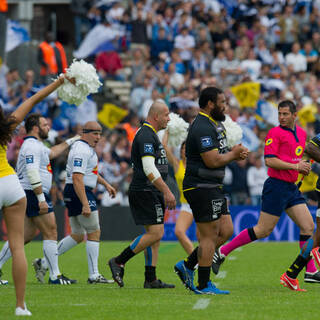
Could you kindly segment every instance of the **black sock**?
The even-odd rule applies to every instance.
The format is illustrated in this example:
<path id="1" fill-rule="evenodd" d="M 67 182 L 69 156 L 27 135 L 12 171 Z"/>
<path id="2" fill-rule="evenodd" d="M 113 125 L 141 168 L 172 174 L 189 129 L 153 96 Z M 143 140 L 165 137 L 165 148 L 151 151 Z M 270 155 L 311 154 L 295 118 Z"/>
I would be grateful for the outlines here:
<path id="1" fill-rule="evenodd" d="M 204 288 L 206 288 L 208 283 L 210 280 L 210 266 L 208 267 L 203 267 L 199 266 L 198 269 L 198 289 L 201 290 Z"/>
<path id="2" fill-rule="evenodd" d="M 253 241 L 257 240 L 257 237 L 255 233 L 253 228 L 248 228 L 247 231 L 248 229 L 248 233 L 251 240 Z"/>
<path id="3" fill-rule="evenodd" d="M 198 262 L 198 248 L 197 246 L 187 258 L 184 262 L 185 266 L 189 269 L 194 270 L 194 269 Z"/>
<path id="4" fill-rule="evenodd" d="M 151 282 L 155 280 L 156 280 L 156 267 L 154 266 L 145 266 L 145 281 L 147 282 Z"/>
<path id="5" fill-rule="evenodd" d="M 293 263 L 288 269 L 286 272 L 289 277 L 295 279 L 296 279 L 301 270 L 304 268 L 310 259 L 309 258 L 307 259 L 303 258 L 300 254 Z"/>
<path id="6" fill-rule="evenodd" d="M 120 265 L 123 265 L 135 255 L 135 254 L 131 249 L 129 245 L 127 248 L 122 251 L 120 255 L 115 258 L 115 262 Z"/>

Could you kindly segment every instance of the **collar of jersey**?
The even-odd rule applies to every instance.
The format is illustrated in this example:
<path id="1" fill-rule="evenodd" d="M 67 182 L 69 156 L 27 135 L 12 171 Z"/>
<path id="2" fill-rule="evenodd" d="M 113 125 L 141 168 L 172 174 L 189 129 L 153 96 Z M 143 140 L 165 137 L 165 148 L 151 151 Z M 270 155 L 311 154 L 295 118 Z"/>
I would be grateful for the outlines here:
<path id="1" fill-rule="evenodd" d="M 282 126 L 280 124 L 280 128 L 282 128 L 284 130 L 291 132 L 294 136 L 297 142 L 299 141 L 296 130 L 296 126 L 295 124 L 294 129 L 292 129 L 288 127 Z"/>
<path id="2" fill-rule="evenodd" d="M 89 145 L 90 146 L 88 142 L 82 139 L 79 139 L 81 140 L 77 140 L 83 142 Z"/>
<path id="3" fill-rule="evenodd" d="M 27 136 L 22 139 L 24 140 L 30 139 L 34 139 L 39 140 L 34 136 Z"/>
<path id="4" fill-rule="evenodd" d="M 199 114 L 206 117 L 210 120 L 216 125 L 219 125 L 217 123 L 213 118 L 206 114 L 200 111 Z"/>
<path id="5" fill-rule="evenodd" d="M 145 126 L 150 127 L 156 134 L 157 132 L 151 124 L 145 121 L 143 124 L 143 126 Z"/>

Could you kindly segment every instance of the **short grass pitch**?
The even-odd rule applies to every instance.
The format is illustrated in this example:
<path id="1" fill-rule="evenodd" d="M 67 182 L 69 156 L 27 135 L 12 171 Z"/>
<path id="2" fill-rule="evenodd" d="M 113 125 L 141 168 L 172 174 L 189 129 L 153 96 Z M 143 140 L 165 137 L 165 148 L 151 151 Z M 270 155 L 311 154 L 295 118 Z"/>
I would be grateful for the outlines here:
<path id="1" fill-rule="evenodd" d="M 285 271 L 298 252 L 298 243 L 267 243 L 261 242 L 249 245 L 231 254 L 222 267 L 219 275 L 211 278 L 219 288 L 231 290 L 231 294 L 227 296 L 200 296 L 187 291 L 173 271 L 174 264 L 185 257 L 185 253 L 179 244 L 174 242 L 165 242 L 161 243 L 157 274 L 158 278 L 166 282 L 176 284 L 176 289 L 154 290 L 143 289 L 144 275 L 144 258 L 142 253 L 127 263 L 124 276 L 125 286 L 121 288 L 114 284 L 87 285 L 87 263 L 84 243 L 76 247 L 60 257 L 60 270 L 71 278 L 78 280 L 78 284 L 69 286 L 54 286 L 46 284 L 41 284 L 36 281 L 31 263 L 33 259 L 41 256 L 42 250 L 42 242 L 34 242 L 26 246 L 26 252 L 29 266 L 26 299 L 28 307 L 33 314 L 32 319 L 57 319 L 61 320 L 70 319 L 123 319 L 127 320 L 142 319 L 152 320 L 183 319 L 216 319 L 227 320 L 300 319 L 318 319 L 317 311 L 319 303 L 320 284 L 307 284 L 303 282 L 303 274 L 299 276 L 301 286 L 309 291 L 305 292 L 294 292 L 282 287 L 279 282 L 280 275 Z M 14 291 L 10 270 L 11 262 L 3 267 L 3 278 L 9 280 L 9 285 L 0 287 L 0 319 L 14 319 L 13 313 L 15 304 Z M 125 242 L 101 242 L 99 266 L 101 274 L 111 279 L 110 271 L 107 265 L 107 260 L 118 253 L 129 244 Z"/>

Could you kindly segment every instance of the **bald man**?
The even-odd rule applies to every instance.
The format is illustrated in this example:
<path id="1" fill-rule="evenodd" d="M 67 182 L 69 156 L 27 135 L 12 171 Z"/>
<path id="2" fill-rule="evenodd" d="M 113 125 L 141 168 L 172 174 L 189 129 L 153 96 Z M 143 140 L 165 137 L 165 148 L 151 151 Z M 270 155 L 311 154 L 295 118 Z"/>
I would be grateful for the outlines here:
<path id="1" fill-rule="evenodd" d="M 120 287 L 124 286 L 123 279 L 125 262 L 144 250 L 145 258 L 145 277 L 144 288 L 151 289 L 174 288 L 174 285 L 164 283 L 156 277 L 156 268 L 158 256 L 159 245 L 164 232 L 164 214 L 166 205 L 170 209 L 174 209 L 176 204 L 175 199 L 165 182 L 168 171 L 168 164 L 165 151 L 157 135 L 158 131 L 166 128 L 169 120 L 169 111 L 167 105 L 161 100 L 157 100 L 152 105 L 150 109 L 146 120 L 137 132 L 133 141 L 132 148 L 131 158 L 133 166 L 133 178 L 129 188 L 129 202 L 132 215 L 136 224 L 144 226 L 146 232 L 138 237 L 126 248 L 122 251 L 120 255 L 109 260 L 109 265 L 114 279 Z"/>
<path id="2" fill-rule="evenodd" d="M 116 195 L 115 189 L 103 178 L 98 173 L 98 158 L 94 149 L 101 137 L 102 129 L 98 122 L 90 121 L 84 125 L 83 132 L 80 139 L 72 145 L 68 158 L 66 170 L 67 172 L 66 185 L 64 191 L 64 199 L 68 212 L 71 229 L 72 233 L 60 241 L 58 245 L 58 254 L 61 255 L 83 241 L 85 233 L 87 236 L 86 248 L 87 254 L 89 276 L 87 282 L 88 284 L 103 283 L 113 283 L 113 280 L 107 280 L 104 276 L 99 273 L 98 266 L 100 231 L 99 216 L 95 196 L 92 191 L 96 187 L 97 183 L 102 184 L 106 189 L 112 198 Z M 39 272 L 45 272 L 46 266 L 41 263 L 41 267 L 39 268 Z"/>

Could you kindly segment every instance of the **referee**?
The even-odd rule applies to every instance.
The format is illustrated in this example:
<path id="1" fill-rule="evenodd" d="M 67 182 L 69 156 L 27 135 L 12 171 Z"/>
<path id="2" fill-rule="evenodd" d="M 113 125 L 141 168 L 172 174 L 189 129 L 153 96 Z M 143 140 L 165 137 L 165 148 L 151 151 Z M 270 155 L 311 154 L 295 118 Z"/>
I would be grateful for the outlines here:
<path id="1" fill-rule="evenodd" d="M 165 129 L 169 120 L 169 111 L 167 106 L 163 100 L 157 100 L 152 105 L 149 111 L 147 119 L 139 129 L 133 141 L 132 148 L 131 158 L 133 166 L 133 178 L 129 190 L 129 201 L 132 214 L 136 224 L 144 226 L 146 232 L 135 239 L 127 248 L 122 251 L 120 255 L 109 260 L 109 265 L 114 279 L 120 287 L 124 286 L 123 278 L 124 272 L 124 266 L 127 261 L 140 252 L 144 250 L 145 258 L 145 277 L 144 288 L 151 289 L 170 288 L 174 288 L 174 285 L 164 283 L 156 277 L 156 267 L 160 242 L 164 232 L 164 213 L 166 205 L 170 209 L 174 209 L 176 205 L 175 197 L 171 192 L 165 182 L 168 170 L 168 164 L 165 151 L 157 135 L 157 131 Z"/>
<path id="2" fill-rule="evenodd" d="M 220 123 L 226 119 L 224 113 L 227 107 L 226 97 L 220 89 L 213 87 L 208 87 L 200 93 L 199 101 L 200 111 L 190 127 L 186 142 L 186 151 L 187 161 L 185 177 L 183 183 L 184 195 L 191 207 L 200 235 L 199 247 L 196 248 L 185 261 L 178 262 L 175 266 L 175 271 L 187 287 L 198 294 L 227 294 L 230 292 L 220 290 L 211 283 L 210 278 L 210 269 L 214 252 L 216 246 L 221 224 L 220 219 L 221 215 L 228 214 L 227 202 L 222 189 L 222 183 L 225 172 L 225 166 L 234 160 L 245 159 L 248 155 L 248 149 L 240 145 L 236 145 L 230 150 L 227 145 L 226 132 L 224 126 Z M 196 288 L 193 284 L 194 265 L 199 264 L 198 271 L 198 279 L 199 283 Z"/>

